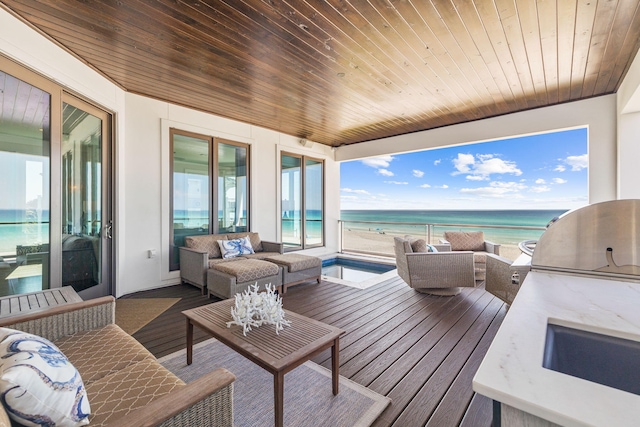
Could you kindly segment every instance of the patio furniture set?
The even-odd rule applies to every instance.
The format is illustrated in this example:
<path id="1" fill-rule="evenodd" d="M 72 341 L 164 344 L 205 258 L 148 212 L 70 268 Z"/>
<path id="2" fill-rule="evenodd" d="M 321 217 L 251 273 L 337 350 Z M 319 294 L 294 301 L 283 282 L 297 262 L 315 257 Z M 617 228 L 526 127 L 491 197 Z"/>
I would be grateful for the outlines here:
<path id="1" fill-rule="evenodd" d="M 261 240 L 259 234 L 254 232 L 202 235 L 185 237 L 185 247 L 180 247 L 180 269 L 182 282 L 198 287 L 209 296 L 213 295 L 219 298 L 227 299 L 248 289 L 250 285 L 257 284 L 262 291 L 268 283 L 284 292 L 288 287 L 301 283 L 314 280 L 320 283 L 322 264 L 321 258 L 297 254 L 283 254 L 283 244 Z M 220 242 L 236 241 L 247 238 L 250 244 L 228 256 L 223 253 Z"/>
<path id="2" fill-rule="evenodd" d="M 459 294 L 462 287 L 475 287 L 479 281 L 485 281 L 486 285 L 485 289 L 510 305 L 519 287 L 519 283 L 515 283 L 512 278 L 512 261 L 499 256 L 500 245 L 484 240 L 484 232 L 446 231 L 438 245 L 427 245 L 424 240 L 408 236 L 394 238 L 394 248 L 398 274 L 408 285 L 417 291 L 434 295 L 451 296 Z"/>

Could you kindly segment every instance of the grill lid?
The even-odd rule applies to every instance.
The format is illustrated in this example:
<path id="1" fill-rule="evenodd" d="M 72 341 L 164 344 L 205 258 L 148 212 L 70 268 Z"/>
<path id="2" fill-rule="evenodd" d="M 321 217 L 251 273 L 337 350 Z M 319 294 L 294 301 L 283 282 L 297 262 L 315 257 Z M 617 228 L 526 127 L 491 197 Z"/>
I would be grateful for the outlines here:
<path id="1" fill-rule="evenodd" d="M 536 244 L 531 263 L 532 270 L 542 270 L 563 271 L 578 274 L 613 277 L 626 280 L 640 281 L 640 200 L 616 200 L 594 204 L 566 213 L 548 227 Z"/>

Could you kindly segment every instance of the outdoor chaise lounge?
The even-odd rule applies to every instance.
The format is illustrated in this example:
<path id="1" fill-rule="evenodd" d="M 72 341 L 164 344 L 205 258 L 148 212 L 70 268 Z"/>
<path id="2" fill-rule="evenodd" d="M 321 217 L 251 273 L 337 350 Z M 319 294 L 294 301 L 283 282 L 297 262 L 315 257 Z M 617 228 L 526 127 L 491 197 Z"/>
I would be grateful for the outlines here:
<path id="1" fill-rule="evenodd" d="M 451 296 L 460 293 L 462 287 L 475 287 L 473 252 L 469 251 L 451 252 L 448 244 L 433 245 L 438 252 L 427 252 L 428 248 L 423 239 L 413 239 L 407 236 L 407 238 L 394 237 L 394 247 L 398 274 L 408 285 L 419 292 L 437 295 Z"/>
<path id="2" fill-rule="evenodd" d="M 207 288 L 207 281 L 208 271 L 218 264 L 250 259 L 257 260 L 262 260 L 266 257 L 283 254 L 283 243 L 271 242 L 261 240 L 259 234 L 255 232 L 245 232 L 243 233 L 214 234 L 185 237 L 185 247 L 180 247 L 180 272 L 182 282 L 187 283 L 200 288 L 203 294 Z M 236 239 L 249 236 L 254 253 L 243 255 L 233 258 L 223 258 L 218 241 Z M 228 269 L 217 270 L 226 274 L 234 274 Z M 226 276 L 227 284 L 231 280 Z M 281 284 L 271 283 L 276 287 Z"/>
<path id="3" fill-rule="evenodd" d="M 262 241 L 257 232 L 248 233 L 235 233 L 191 236 L 185 237 L 186 247 L 180 247 L 180 269 L 182 281 L 198 287 L 205 293 L 224 299 L 229 298 L 248 289 L 252 285 L 257 284 L 262 291 L 267 284 L 286 292 L 286 287 L 313 280 L 320 282 L 322 263 L 319 257 L 297 254 L 283 254 L 283 243 Z M 238 239 L 248 236 L 254 253 L 245 253 L 229 258 L 224 258 L 218 241 Z"/>

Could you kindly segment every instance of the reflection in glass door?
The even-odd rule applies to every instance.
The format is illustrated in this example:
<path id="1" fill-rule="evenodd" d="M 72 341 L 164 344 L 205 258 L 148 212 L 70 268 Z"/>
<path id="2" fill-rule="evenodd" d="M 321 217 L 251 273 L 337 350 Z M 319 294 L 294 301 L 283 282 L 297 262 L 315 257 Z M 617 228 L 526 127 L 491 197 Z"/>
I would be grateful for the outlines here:
<path id="1" fill-rule="evenodd" d="M 210 194 L 209 190 L 210 174 L 210 139 L 193 135 L 181 134 L 172 128 L 171 133 L 172 154 L 171 175 L 173 195 L 172 200 L 171 219 L 172 241 L 170 248 L 170 270 L 179 270 L 179 247 L 184 246 L 184 240 L 186 236 L 208 234 L 210 229 Z"/>
<path id="2" fill-rule="evenodd" d="M 241 232 L 248 231 L 248 209 L 247 155 L 248 147 L 244 145 L 237 145 L 230 143 L 225 143 L 218 141 L 218 155 L 216 165 L 218 169 L 218 202 L 217 206 L 218 212 L 218 233 L 227 232 Z"/>
<path id="3" fill-rule="evenodd" d="M 302 235 L 303 231 L 302 226 L 302 158 L 298 156 L 283 154 L 281 160 L 281 170 L 282 218 L 282 241 L 285 248 L 294 249 L 302 249 Z"/>
<path id="4" fill-rule="evenodd" d="M 103 277 L 103 244 L 110 244 L 109 239 L 102 239 L 105 222 L 103 216 L 105 210 L 103 204 L 103 160 L 105 156 L 103 152 L 103 135 L 108 132 L 106 125 L 106 114 L 78 100 L 68 97 L 68 102 L 63 102 L 62 119 L 62 139 L 61 143 L 62 163 L 62 215 L 61 219 L 62 227 L 61 252 L 62 256 L 62 286 L 71 286 L 78 292 L 85 291 L 84 295 L 103 295 L 109 293 Z"/>
<path id="5" fill-rule="evenodd" d="M 3 178 L 0 187 L 0 296 L 31 292 L 49 288 L 49 236 L 50 174 L 51 98 L 50 94 L 11 75 L 0 71 L 0 112 L 0 168 Z"/>

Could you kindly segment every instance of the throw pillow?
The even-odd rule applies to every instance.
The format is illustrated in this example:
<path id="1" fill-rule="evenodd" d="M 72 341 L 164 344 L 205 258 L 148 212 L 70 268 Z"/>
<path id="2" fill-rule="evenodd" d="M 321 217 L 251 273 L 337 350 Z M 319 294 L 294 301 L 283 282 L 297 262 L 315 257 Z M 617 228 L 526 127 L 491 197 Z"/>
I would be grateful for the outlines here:
<path id="1" fill-rule="evenodd" d="M 409 241 L 411 242 L 411 247 L 413 252 L 427 252 L 428 250 L 426 242 L 424 239 L 417 239 Z"/>
<path id="2" fill-rule="evenodd" d="M 411 241 L 411 246 L 412 250 L 414 253 L 427 252 L 438 252 L 438 251 L 433 245 L 427 244 L 425 240 L 423 239 L 416 239 Z"/>
<path id="3" fill-rule="evenodd" d="M 55 345 L 42 337 L 7 328 L 0 328 L 0 398 L 6 410 L 11 418 L 21 424 L 27 426 L 53 425 L 58 426 L 80 426 L 89 424 L 90 407 L 83 382 L 77 370 Z"/>
<path id="4" fill-rule="evenodd" d="M 254 252 L 252 245 L 248 236 L 239 239 L 227 240 L 220 240 L 218 241 L 221 251 L 223 258 L 232 258 L 246 254 L 253 254 Z"/>
<path id="5" fill-rule="evenodd" d="M 484 232 L 472 232 L 456 231 L 454 232 L 444 232 L 443 235 L 444 239 L 450 243 L 452 251 L 485 251 L 484 242 Z"/>

